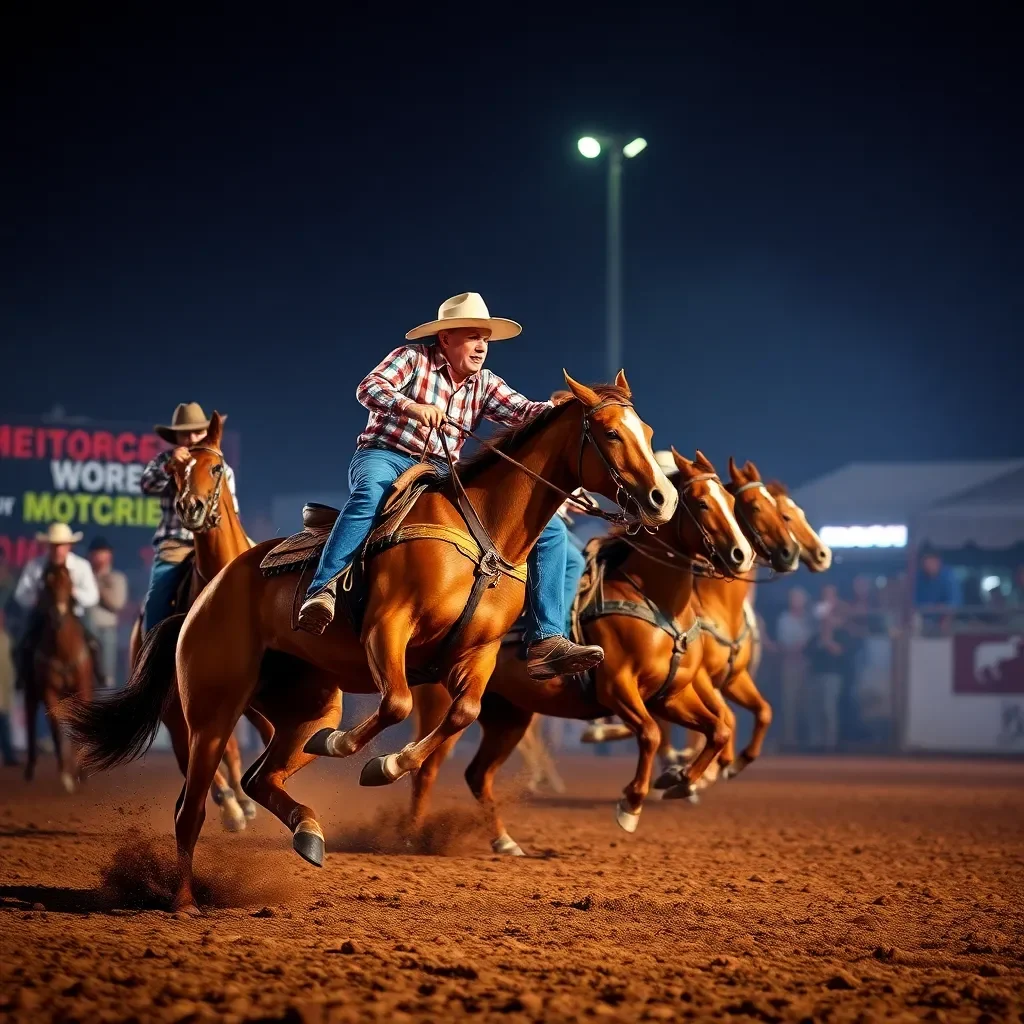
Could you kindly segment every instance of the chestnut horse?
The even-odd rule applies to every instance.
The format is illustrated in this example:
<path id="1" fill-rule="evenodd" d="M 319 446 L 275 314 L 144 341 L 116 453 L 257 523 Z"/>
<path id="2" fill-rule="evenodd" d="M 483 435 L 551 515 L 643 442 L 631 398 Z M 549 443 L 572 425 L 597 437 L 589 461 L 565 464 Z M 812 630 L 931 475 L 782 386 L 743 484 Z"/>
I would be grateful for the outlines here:
<path id="1" fill-rule="evenodd" d="M 169 463 L 167 468 L 176 486 L 176 508 L 183 526 L 193 534 L 195 551 L 187 596 L 180 611 L 185 612 L 208 582 L 235 557 L 253 546 L 240 521 L 232 495 L 225 487 L 225 463 L 221 445 L 225 417 L 214 410 L 205 440 L 189 448 L 191 459 L 187 464 Z M 229 831 L 241 831 L 256 813 L 256 805 L 242 788 L 241 754 L 236 737 L 232 734 L 226 745 L 223 761 L 228 779 L 217 770 L 210 790 L 211 796 L 220 808 L 222 825 Z M 179 767 L 184 775 L 188 761 L 188 732 L 175 690 L 163 711 L 162 720 L 168 731 Z M 129 663 L 133 670 L 138 660 L 142 637 L 141 615 L 133 629 L 129 650 Z M 253 718 L 264 742 L 268 743 L 272 731 L 262 718 Z M 105 701 L 100 701 L 96 713 L 104 713 Z M 183 614 L 176 619 L 179 624 L 184 621 Z"/>
<path id="2" fill-rule="evenodd" d="M 32 780 L 37 758 L 36 731 L 38 704 L 43 702 L 52 733 L 58 770 L 63 787 L 69 794 L 83 778 L 71 743 L 65 748 L 57 706 L 65 698 L 73 695 L 85 701 L 92 698 L 94 668 L 82 622 L 74 612 L 73 589 L 70 574 L 66 566 L 49 565 L 45 572 L 35 613 L 46 618 L 32 656 L 31 668 L 25 681 L 25 707 L 28 751 L 24 778 Z"/>
<path id="3" fill-rule="evenodd" d="M 720 581 L 708 580 L 695 589 L 696 606 L 706 633 L 704 662 L 700 671 L 709 678 L 717 692 L 754 715 L 755 724 L 750 743 L 736 759 L 732 739 L 705 777 L 712 782 L 718 773 L 725 779 L 733 778 L 760 755 L 765 735 L 772 720 L 772 708 L 757 688 L 753 679 L 756 633 L 753 610 L 746 604 L 750 583 L 724 586 Z M 793 565 L 772 565 L 779 572 L 796 570 L 798 560 L 814 573 L 826 571 L 831 566 L 832 552 L 810 526 L 802 509 L 794 502 L 783 485 L 777 482 L 761 485 L 759 471 L 750 461 L 744 468 L 748 488 L 753 488 L 761 500 L 769 500 L 776 504 L 780 515 L 796 546 Z M 684 752 L 671 749 L 669 727 L 662 723 L 662 745 L 658 748 L 664 762 L 680 762 L 692 755 L 697 746 L 691 743 Z M 671 785 L 678 777 L 678 769 L 670 767 L 658 781 L 663 785 Z M 734 734 L 735 719 L 731 709 L 726 710 Z"/>
<path id="4" fill-rule="evenodd" d="M 365 608 L 360 636 L 342 614 L 319 637 L 293 628 L 296 576 L 264 576 L 259 566 L 276 541 L 257 546 L 231 562 L 201 594 L 187 616 L 177 644 L 177 677 L 190 738 L 187 778 L 177 804 L 175 827 L 181 875 L 175 906 L 193 912 L 192 858 L 205 813 L 205 794 L 235 723 L 250 702 L 275 725 L 271 743 L 243 779 L 244 790 L 280 818 L 293 833 L 293 848 L 312 864 L 323 864 L 324 838 L 314 810 L 291 799 L 283 782 L 319 754 L 350 756 L 412 711 L 411 682 L 444 680 L 454 700 L 436 729 L 420 741 L 366 763 L 359 781 L 366 785 L 386 785 L 416 769 L 447 740 L 474 722 L 503 637 L 524 605 L 526 557 L 562 501 L 578 486 L 627 502 L 640 524 L 654 529 L 673 518 L 678 496 L 653 457 L 650 431 L 634 410 L 625 376 L 620 372 L 615 385 L 590 388 L 565 375 L 570 391 L 523 428 L 504 433 L 458 473 L 420 494 L 402 523 L 403 538 L 377 552 L 367 563 Z M 108 764 L 138 755 L 145 748 L 174 673 L 156 672 L 143 651 L 142 668 L 119 695 L 126 727 L 116 743 L 92 744 L 93 755 Z M 338 731 L 341 691 L 382 695 L 377 712 L 348 731 Z M 288 671 L 259 684 L 266 656 L 287 661 Z M 463 614 L 474 591 L 479 600 L 471 617 Z M 465 532 L 466 526 L 485 539 L 488 548 Z"/>
<path id="5" fill-rule="evenodd" d="M 647 793 L 659 735 L 654 715 L 698 728 L 708 740 L 703 754 L 689 769 L 690 774 L 668 796 L 686 798 L 710 761 L 723 749 L 729 736 L 723 722 L 692 683 L 703 656 L 701 634 L 690 602 L 695 571 L 708 572 L 714 564 L 729 575 L 746 573 L 753 565 L 754 551 L 742 533 L 733 512 L 734 501 L 719 480 L 712 465 L 699 451 L 692 463 L 673 450 L 679 501 L 672 525 L 658 534 L 659 545 L 647 539 L 609 538 L 605 545 L 628 544 L 626 556 L 607 563 L 602 597 L 604 610 L 596 615 L 597 598 L 579 612 L 587 642 L 602 644 L 607 656 L 595 671 L 593 688 L 572 677 L 540 682 L 530 679 L 514 645 L 504 646 L 479 715 L 484 738 L 465 775 L 471 790 L 485 808 L 493 830 L 492 849 L 517 856 L 523 852 L 505 830 L 494 799 L 493 782 L 497 770 L 519 743 L 534 714 L 591 720 L 606 710 L 617 714 L 637 739 L 639 754 L 636 771 L 616 809 L 616 822 L 626 831 L 635 832 Z M 792 541 L 772 508 L 766 507 L 744 513 L 768 545 L 792 550 Z M 414 778 L 412 819 L 421 823 L 442 756 L 434 756 Z M 444 696 L 436 686 L 417 694 L 418 734 L 430 727 Z"/>

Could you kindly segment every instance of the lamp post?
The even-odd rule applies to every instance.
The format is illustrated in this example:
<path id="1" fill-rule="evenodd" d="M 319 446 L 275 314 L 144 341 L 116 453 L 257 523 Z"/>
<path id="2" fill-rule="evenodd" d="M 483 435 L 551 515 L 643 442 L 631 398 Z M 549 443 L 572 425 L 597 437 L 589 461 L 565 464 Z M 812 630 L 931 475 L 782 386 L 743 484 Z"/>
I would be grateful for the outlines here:
<path id="1" fill-rule="evenodd" d="M 621 230 L 621 187 L 624 158 L 631 159 L 647 148 L 647 141 L 639 137 L 625 144 L 621 138 L 609 136 L 584 136 L 578 140 L 577 147 L 581 155 L 588 159 L 596 159 L 606 147 L 608 151 L 608 171 L 606 225 L 607 234 L 606 275 L 606 351 L 608 379 L 612 380 L 621 366 L 622 339 L 621 334 L 622 281 Z"/>

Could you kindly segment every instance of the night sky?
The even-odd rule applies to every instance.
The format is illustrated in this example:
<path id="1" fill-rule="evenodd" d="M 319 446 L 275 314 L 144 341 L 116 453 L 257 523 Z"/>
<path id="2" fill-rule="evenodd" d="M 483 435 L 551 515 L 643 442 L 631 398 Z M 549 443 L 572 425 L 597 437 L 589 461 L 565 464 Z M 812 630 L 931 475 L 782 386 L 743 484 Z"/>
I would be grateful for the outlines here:
<path id="1" fill-rule="evenodd" d="M 165 421 L 179 400 L 224 410 L 242 437 L 242 502 L 261 508 L 273 493 L 340 485 L 365 413 L 353 399 L 359 378 L 452 293 L 480 290 L 494 312 L 525 324 L 521 339 L 493 347 L 488 365 L 533 398 L 548 398 L 564 366 L 581 380 L 604 379 L 604 162 L 579 158 L 576 136 L 605 129 L 646 137 L 650 148 L 625 168 L 625 367 L 657 445 L 756 459 L 764 473 L 798 483 L 853 459 L 981 458 L 1023 454 L 1020 372 L 1009 372 L 1024 318 L 1024 219 L 1019 26 L 961 4 L 955 17 L 923 3 L 916 18 L 885 5 L 843 12 L 783 5 L 710 5 L 714 13 L 645 14 L 637 4 L 534 17 L 515 7 L 387 9 L 377 19 L 277 5 L 273 18 L 238 3 L 229 14 L 189 16 L 171 8 L 118 17 L 35 4 L 37 22 L 7 20 L 3 107 L 3 253 L 0 328 L 8 371 L 0 401 L 4 413 L 40 414 L 59 401 L 69 412 L 108 419 Z"/>

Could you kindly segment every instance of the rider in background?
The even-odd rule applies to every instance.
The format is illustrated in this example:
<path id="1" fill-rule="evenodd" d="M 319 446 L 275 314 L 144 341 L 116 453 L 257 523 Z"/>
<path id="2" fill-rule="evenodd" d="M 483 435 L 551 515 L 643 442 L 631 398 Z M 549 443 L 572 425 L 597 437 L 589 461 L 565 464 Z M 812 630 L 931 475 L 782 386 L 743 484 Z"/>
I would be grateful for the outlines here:
<path id="1" fill-rule="evenodd" d="M 492 318 L 480 294 L 470 292 L 454 296 L 441 305 L 437 318 L 407 333 L 408 344 L 395 349 L 361 381 L 355 396 L 370 412 L 349 467 L 350 496 L 335 523 L 298 616 L 299 627 L 319 635 L 334 618 L 337 582 L 357 557 L 389 487 L 405 471 L 426 457 L 442 472 L 448 471 L 438 432 L 443 430 L 452 459 L 457 459 L 468 431 L 475 431 L 483 418 L 509 426 L 520 426 L 551 406 L 551 402 L 531 402 L 484 367 L 489 343 L 517 337 L 522 328 L 512 320 Z M 553 516 L 528 558 L 528 673 L 538 679 L 585 671 L 600 663 L 604 656 L 601 647 L 576 645 L 568 639 L 567 594 L 574 594 L 579 580 L 574 561 L 570 569 L 568 530 L 559 516 Z"/>
<path id="2" fill-rule="evenodd" d="M 85 610 L 93 607 L 99 601 L 99 594 L 92 568 L 88 560 L 74 553 L 71 548 L 82 539 L 82 533 L 72 531 L 66 523 L 58 522 L 50 524 L 47 532 L 38 534 L 36 539 L 49 545 L 48 552 L 30 560 L 25 564 L 13 595 L 14 601 L 30 615 L 16 650 L 15 663 L 22 686 L 27 680 L 31 670 L 32 658 L 46 618 L 38 611 L 37 606 L 47 570 L 52 566 L 66 566 L 71 580 L 76 615 L 82 616 Z M 92 656 L 94 669 L 99 683 L 101 667 L 100 651 L 96 639 L 83 623 L 83 629 Z"/>
<path id="3" fill-rule="evenodd" d="M 174 612 L 175 599 L 179 589 L 191 569 L 188 558 L 194 549 L 192 533 L 183 527 L 176 509 L 176 485 L 168 467 L 172 462 L 184 466 L 192 459 L 189 447 L 201 443 L 206 437 L 210 422 L 199 403 L 179 403 L 174 412 L 170 425 L 156 425 L 153 432 L 175 447 L 156 456 L 144 469 L 141 480 L 141 489 L 144 494 L 160 497 L 161 519 L 153 537 L 153 544 L 156 550 L 151 570 L 149 586 L 143 605 L 143 632 L 149 631 Z M 225 481 L 238 512 L 234 471 L 224 462 Z"/>

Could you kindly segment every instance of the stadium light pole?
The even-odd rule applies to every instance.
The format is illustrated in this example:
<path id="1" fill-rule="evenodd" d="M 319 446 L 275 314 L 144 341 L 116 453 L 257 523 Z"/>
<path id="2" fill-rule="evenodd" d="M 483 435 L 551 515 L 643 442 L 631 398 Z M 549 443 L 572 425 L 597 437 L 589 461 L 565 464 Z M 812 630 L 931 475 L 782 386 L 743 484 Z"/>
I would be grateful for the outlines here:
<path id="1" fill-rule="evenodd" d="M 581 155 L 588 159 L 597 159 L 604 148 L 608 149 L 608 173 L 606 219 L 607 228 L 606 279 L 606 351 L 608 379 L 613 380 L 621 365 L 622 340 L 621 333 L 622 289 L 621 192 L 624 159 L 632 159 L 648 146 L 645 139 L 638 137 L 626 143 L 620 138 L 609 136 L 582 136 L 576 144 Z"/>

